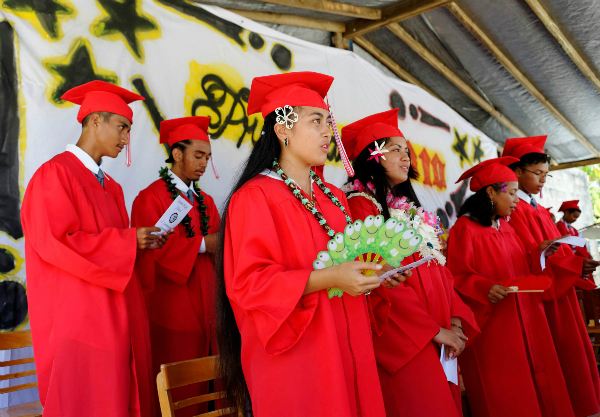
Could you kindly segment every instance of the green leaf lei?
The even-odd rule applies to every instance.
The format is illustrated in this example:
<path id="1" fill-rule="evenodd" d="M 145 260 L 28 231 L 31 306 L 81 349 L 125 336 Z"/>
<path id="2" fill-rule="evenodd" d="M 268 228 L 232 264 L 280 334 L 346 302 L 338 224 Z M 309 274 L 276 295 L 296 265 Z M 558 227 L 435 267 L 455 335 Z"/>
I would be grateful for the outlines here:
<path id="1" fill-rule="evenodd" d="M 197 196 L 198 204 L 197 209 L 199 213 L 201 221 L 201 227 L 202 235 L 204 236 L 208 235 L 208 231 L 210 227 L 208 223 L 210 216 L 206 215 L 207 206 L 204 203 L 204 197 L 199 188 L 196 182 L 192 182 L 195 191 Z M 181 194 L 181 191 L 177 189 L 175 184 L 173 182 L 173 177 L 169 175 L 168 171 L 169 171 L 168 167 L 164 167 L 159 170 L 160 176 L 171 195 L 171 199 L 174 200 Z M 181 223 L 186 228 L 187 237 L 194 237 L 195 233 L 191 224 L 191 216 L 186 215 Z"/>
<path id="2" fill-rule="evenodd" d="M 330 227 L 323 215 L 319 212 L 315 206 L 315 202 L 308 199 L 301 190 L 284 172 L 278 162 L 276 157 L 272 165 L 275 171 L 282 179 L 294 195 L 308 211 L 312 213 L 319 223 L 325 230 L 329 236 L 333 237 L 335 235 L 335 231 Z M 331 202 L 341 210 L 345 217 L 347 224 L 352 224 L 352 220 L 339 200 L 324 183 L 319 176 L 310 169 L 310 175 L 313 180 L 321 190 L 331 201 Z"/>

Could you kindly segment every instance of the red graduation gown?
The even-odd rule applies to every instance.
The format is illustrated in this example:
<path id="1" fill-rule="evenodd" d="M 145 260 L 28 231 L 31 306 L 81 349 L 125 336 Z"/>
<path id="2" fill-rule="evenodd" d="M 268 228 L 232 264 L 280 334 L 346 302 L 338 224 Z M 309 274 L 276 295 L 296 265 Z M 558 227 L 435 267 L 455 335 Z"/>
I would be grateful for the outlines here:
<path id="1" fill-rule="evenodd" d="M 579 237 L 579 233 L 576 228 L 572 226 L 570 231 L 564 222 L 559 220 L 556 224 L 557 228 L 562 236 L 569 235 Z M 585 246 L 581 247 L 576 247 L 572 248 L 575 254 L 582 257 L 583 257 L 588 259 L 592 257 Z"/>
<path id="2" fill-rule="evenodd" d="M 509 223 L 502 221 L 498 230 L 484 226 L 466 216 L 461 216 L 450 230 L 448 252 L 448 266 L 455 278 L 455 287 L 473 311 L 483 333 L 458 357 L 471 410 L 474 416 L 519 417 L 551 416 L 560 417 L 574 416 L 567 390 L 544 311 L 541 296 L 534 293 L 511 294 L 496 304 L 490 304 L 488 297 L 489 290 L 493 285 L 509 279 L 530 275 L 529 260 L 524 248 Z M 542 272 L 539 263 L 539 253 L 536 249 L 533 256 L 538 258 L 538 272 Z"/>
<path id="3" fill-rule="evenodd" d="M 130 227 L 121 186 L 106 175 L 104 188 L 87 168 L 71 152 L 64 152 L 41 166 L 30 181 L 24 198 L 21 215 L 26 241 L 26 256 L 29 310 L 40 397 L 44 410 L 44 416 L 77 417 L 110 417 L 148 416 L 152 415 L 151 385 L 155 383 L 151 375 L 150 348 L 147 317 L 140 283 L 134 271 L 137 242 L 136 230 Z"/>
<path id="4" fill-rule="evenodd" d="M 366 296 L 353 297 L 346 294 L 329 299 L 325 290 L 303 296 L 304 290 L 318 252 L 325 249 L 330 238 L 311 213 L 307 211 L 293 195 L 283 181 L 259 175 L 233 195 L 228 209 L 224 256 L 225 285 L 242 338 L 241 361 L 252 401 L 255 416 L 318 417 L 380 417 L 385 415 L 373 350 Z M 333 229 L 342 232 L 346 224 L 344 215 L 315 184 L 313 188 L 318 208 Z M 343 205 L 348 208 L 344 194 L 334 186 L 327 184 Z"/>
<path id="5" fill-rule="evenodd" d="M 473 314 L 459 297 L 453 287 L 453 277 L 448 269 L 434 261 L 412 270 L 413 275 L 397 288 L 387 291 L 391 306 L 388 317 L 377 317 L 378 321 L 387 321 L 383 330 L 379 335 L 373 335 L 375 353 L 387 416 L 462 416 L 460 387 L 448 382 L 440 363 L 440 354 L 438 345 L 432 340 L 442 327 L 450 330 L 450 317 L 460 317 L 467 337 L 472 338 L 479 332 Z M 349 205 L 354 219 L 364 219 L 369 215 L 376 215 L 380 214 L 374 203 L 362 196 L 356 196 L 349 199 Z M 414 254 L 401 263 L 408 264 L 416 261 L 421 258 L 419 254 Z M 385 289 L 381 287 L 373 295 Z"/>
<path id="6" fill-rule="evenodd" d="M 544 307 L 570 397 L 576 417 L 593 415 L 599 411 L 600 395 L 600 382 L 595 357 L 578 302 L 573 284 L 588 289 L 596 288 L 591 275 L 588 282 L 580 278 L 584 258 L 574 255 L 569 247 L 563 244 L 557 252 L 547 259 L 545 272 L 555 281 L 550 292 L 552 299 L 544 300 Z M 510 223 L 526 249 L 531 251 L 543 241 L 560 237 L 561 235 L 546 209 L 538 205 L 537 209 L 520 199 L 511 217 Z"/>
<path id="7" fill-rule="evenodd" d="M 189 214 L 196 235 L 192 238 L 188 237 L 184 226 L 180 224 L 161 250 L 141 250 L 135 266 L 146 293 L 146 297 L 152 345 L 152 359 L 154 376 L 160 372 L 160 365 L 180 361 L 208 356 L 211 342 L 214 346 L 213 327 L 214 272 L 212 255 L 208 253 L 198 253 L 203 239 L 197 198 Z M 132 205 L 132 225 L 154 225 L 173 202 L 163 180 L 159 179 L 140 192 Z M 206 213 L 209 217 L 209 234 L 218 232 L 220 217 L 212 197 L 202 192 L 207 209 Z M 174 400 L 187 398 L 207 392 L 208 384 L 199 387 L 192 386 L 173 391 Z M 197 415 L 206 408 L 190 406 L 181 410 L 178 415 Z"/>

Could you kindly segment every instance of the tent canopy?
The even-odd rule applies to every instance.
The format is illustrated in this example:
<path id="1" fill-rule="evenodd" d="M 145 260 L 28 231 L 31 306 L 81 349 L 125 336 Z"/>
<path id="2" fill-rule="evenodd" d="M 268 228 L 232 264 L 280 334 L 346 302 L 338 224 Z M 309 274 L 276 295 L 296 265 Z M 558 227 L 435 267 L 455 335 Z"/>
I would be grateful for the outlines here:
<path id="1" fill-rule="evenodd" d="M 546 150 L 553 158 L 553 169 L 558 169 L 600 163 L 600 118 L 595 115 L 600 106 L 600 16 L 600 3 L 592 0 L 463 0 L 456 2 L 441 0 L 268 0 L 203 0 L 196 2 L 224 7 L 256 21 L 305 28 L 305 33 L 334 33 L 326 40 L 339 48 L 352 48 L 358 45 L 404 80 L 416 84 L 445 102 L 501 146 L 507 138 L 548 134 Z"/>

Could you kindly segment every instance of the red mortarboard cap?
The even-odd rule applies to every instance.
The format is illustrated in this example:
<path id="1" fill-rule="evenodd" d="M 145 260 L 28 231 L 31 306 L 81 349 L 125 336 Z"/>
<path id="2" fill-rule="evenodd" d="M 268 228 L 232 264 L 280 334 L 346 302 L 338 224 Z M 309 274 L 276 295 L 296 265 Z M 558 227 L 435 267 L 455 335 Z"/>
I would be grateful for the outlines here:
<path id="1" fill-rule="evenodd" d="M 210 117 L 196 116 L 190 116 L 192 117 L 187 117 L 165 120 L 160 123 L 160 143 L 168 143 L 170 147 L 174 144 L 183 140 L 199 140 L 209 142 L 208 129 L 210 121 Z"/>
<path id="2" fill-rule="evenodd" d="M 398 109 L 394 109 L 371 115 L 346 126 L 342 130 L 342 141 L 347 152 L 350 160 L 356 159 L 361 152 L 370 144 L 374 141 L 383 138 L 395 136 L 404 136 L 398 128 Z"/>
<path id="3" fill-rule="evenodd" d="M 334 79 L 333 77 L 315 72 L 293 72 L 291 73 L 274 75 L 254 78 L 252 83 L 248 101 L 247 114 L 250 115 L 259 112 L 265 117 L 279 107 L 284 107 L 285 105 L 296 106 L 308 106 L 317 107 L 328 110 L 328 105 L 323 101 Z"/>
<path id="4" fill-rule="evenodd" d="M 108 112 L 121 115 L 125 117 L 132 123 L 133 112 L 127 104 L 139 100 L 144 100 L 144 97 L 118 86 L 102 81 L 96 80 L 73 88 L 69 90 L 62 95 L 61 99 L 77 104 L 81 106 L 77 118 L 80 124 L 86 116 L 95 112 Z"/>
<path id="5" fill-rule="evenodd" d="M 531 153 L 536 153 L 545 154 L 543 149 L 547 138 L 547 135 L 541 136 L 516 138 L 506 139 L 502 156 L 511 156 L 519 159 L 524 155 Z"/>
<path id="6" fill-rule="evenodd" d="M 470 184 L 470 190 L 475 192 L 489 185 L 511 181 L 517 181 L 516 174 L 507 166 L 519 161 L 517 158 L 508 156 L 487 160 L 471 168 L 463 173 L 456 183 L 458 183 L 470 177 L 472 177 Z"/>
<path id="7" fill-rule="evenodd" d="M 581 210 L 578 205 L 579 200 L 569 200 L 571 201 L 567 201 L 563 202 L 558 211 L 561 212 L 565 212 L 565 211 L 573 209 L 581 211 Z"/>

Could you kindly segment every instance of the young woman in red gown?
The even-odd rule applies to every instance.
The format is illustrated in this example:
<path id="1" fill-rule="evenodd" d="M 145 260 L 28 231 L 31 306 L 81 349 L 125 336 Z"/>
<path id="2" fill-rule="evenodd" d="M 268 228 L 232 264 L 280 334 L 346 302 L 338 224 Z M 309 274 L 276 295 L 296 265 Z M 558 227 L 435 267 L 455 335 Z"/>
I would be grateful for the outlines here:
<path id="1" fill-rule="evenodd" d="M 334 232 L 341 232 L 351 221 L 344 193 L 311 172 L 311 167 L 325 164 L 331 138 L 329 106 L 323 100 L 334 78 L 322 74 L 306 72 L 260 77 L 253 80 L 248 103 L 248 114 L 261 112 L 265 120 L 261 137 L 255 144 L 227 203 L 221 225 L 223 240 L 217 252 L 217 320 L 221 370 L 228 401 L 240 412 L 252 412 L 256 417 L 294 416 L 379 417 L 385 415 L 371 338 L 371 327 L 365 294 L 380 285 L 377 275 L 367 276 L 360 274 L 363 269 L 380 269 L 379 265 L 361 262 L 347 262 L 316 271 L 312 265 L 319 251 L 325 249 Z M 336 286 L 344 291 L 343 296 L 329 299 L 326 289 Z"/>
<path id="2" fill-rule="evenodd" d="M 517 176 L 506 166 L 519 160 L 510 156 L 484 161 L 465 172 L 457 182 L 471 178 L 470 189 L 476 193 L 465 201 L 459 213 L 459 218 L 450 231 L 448 251 L 448 266 L 455 278 L 455 287 L 475 314 L 481 333 L 463 353 L 459 360 L 470 408 L 474 416 L 512 417 L 574 416 L 567 390 L 544 311 L 540 293 L 509 293 L 510 287 L 526 285 L 536 279 L 532 272 L 541 273 L 540 254 L 550 245 L 550 241 L 543 241 L 530 251 L 526 251 L 507 219 L 517 206 Z M 556 251 L 558 245 L 549 248 L 546 252 L 547 257 Z"/>
<path id="3" fill-rule="evenodd" d="M 377 330 L 373 337 L 375 353 L 387 416 L 443 416 L 454 417 L 462 415 L 460 386 L 448 382 L 440 362 L 440 348 L 442 344 L 453 359 L 463 351 L 467 337 L 473 337 L 479 332 L 472 313 L 454 291 L 452 274 L 446 267 L 438 236 L 437 216 L 424 212 L 409 180 L 417 178 L 417 174 L 411 164 L 411 158 L 405 137 L 398 128 L 397 109 L 373 115 L 346 126 L 342 132 L 342 139 L 356 173 L 345 187 L 352 217 L 365 220 L 369 216 L 383 215 L 385 220 L 393 217 L 406 221 L 408 227 L 415 227 L 424 238 L 416 253 L 403 260 L 403 264 L 411 263 L 431 254 L 436 259 L 416 268 L 403 284 L 391 290 L 381 288 L 370 294 Z M 391 309 L 379 308 L 377 300 L 387 296 L 391 301 Z"/>

